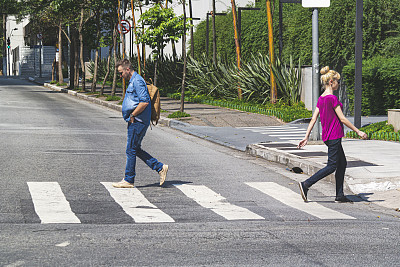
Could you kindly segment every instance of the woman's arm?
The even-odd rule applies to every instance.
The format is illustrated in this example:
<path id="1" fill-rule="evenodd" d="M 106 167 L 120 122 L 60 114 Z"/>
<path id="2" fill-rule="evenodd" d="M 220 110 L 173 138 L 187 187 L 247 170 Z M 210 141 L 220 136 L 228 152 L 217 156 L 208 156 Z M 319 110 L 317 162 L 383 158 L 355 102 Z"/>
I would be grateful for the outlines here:
<path id="1" fill-rule="evenodd" d="M 316 107 L 316 108 L 313 115 L 306 132 L 306 134 L 303 140 L 302 139 L 297 147 L 298 148 L 304 147 L 307 144 L 309 136 L 316 122 L 319 115 L 319 108 Z"/>
<path id="2" fill-rule="evenodd" d="M 352 124 L 344 115 L 340 106 L 339 104 L 335 109 L 335 111 L 340 121 L 349 128 L 354 131 L 363 139 L 368 139 L 368 135 L 365 133 L 361 131 Z"/>

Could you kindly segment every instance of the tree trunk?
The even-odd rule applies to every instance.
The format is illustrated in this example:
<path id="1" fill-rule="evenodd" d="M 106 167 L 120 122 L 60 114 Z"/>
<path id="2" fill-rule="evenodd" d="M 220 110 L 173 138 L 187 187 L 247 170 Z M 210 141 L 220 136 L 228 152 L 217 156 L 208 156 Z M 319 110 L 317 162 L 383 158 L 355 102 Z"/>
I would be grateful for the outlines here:
<path id="1" fill-rule="evenodd" d="M 132 14 L 132 18 L 134 29 L 135 39 L 137 43 L 138 37 L 137 38 L 136 24 L 134 10 L 134 0 L 131 0 Z M 141 62 L 140 47 L 138 42 L 137 45 L 136 43 L 137 47 L 138 67 L 138 72 L 140 76 L 141 74 Z"/>
<path id="2" fill-rule="evenodd" d="M 103 80 L 102 86 L 100 90 L 100 95 L 103 95 L 104 94 L 104 90 L 105 84 L 108 78 L 110 71 L 110 67 L 111 55 L 113 46 L 110 45 L 109 47 L 109 51 L 107 61 L 107 70 Z"/>
<path id="3" fill-rule="evenodd" d="M 61 85 L 64 81 L 62 70 L 62 23 L 60 19 L 59 26 L 59 32 L 58 39 L 59 49 L 58 66 L 58 81 Z"/>
<path id="4" fill-rule="evenodd" d="M 115 66 L 115 65 L 117 61 L 117 32 L 116 27 L 114 27 L 113 32 L 113 49 L 114 67 L 113 80 L 111 94 L 112 95 L 114 96 L 116 94 L 116 90 L 117 74 L 117 69 Z"/>
<path id="5" fill-rule="evenodd" d="M 187 59 L 186 52 L 186 1 L 184 0 L 182 1 L 183 9 L 183 24 L 184 32 L 182 38 L 182 55 L 184 63 L 183 69 L 183 73 L 181 91 L 181 102 L 180 111 L 183 112 L 184 112 L 184 104 L 185 88 L 186 68 Z"/>
<path id="6" fill-rule="evenodd" d="M 79 72 L 80 74 L 79 67 L 80 58 L 79 53 L 79 41 L 78 43 L 79 36 L 76 30 L 74 32 L 75 36 L 74 40 L 75 44 L 75 63 L 74 61 L 75 67 L 75 78 L 74 85 L 75 83 L 75 88 L 79 88 Z"/>
<path id="7" fill-rule="evenodd" d="M 55 81 L 55 75 L 57 63 L 56 61 L 56 57 L 55 57 L 52 64 L 52 79 L 50 80 Z"/>
<path id="8" fill-rule="evenodd" d="M 175 63 L 177 58 L 176 46 L 174 41 L 171 41 L 173 55 L 173 59 Z"/>
<path id="9" fill-rule="evenodd" d="M 155 63 L 154 76 L 154 83 L 153 83 L 156 87 L 157 83 L 157 70 L 159 58 L 159 56 L 157 55 Z"/>
<path id="10" fill-rule="evenodd" d="M 78 31 L 79 33 L 80 51 L 80 57 L 82 76 L 82 91 L 86 91 L 86 86 L 85 82 L 86 78 L 86 71 L 84 59 L 84 55 L 83 36 L 83 27 L 84 13 L 84 9 L 82 6 L 81 10 L 81 14 Z"/>
<path id="11" fill-rule="evenodd" d="M 70 60 L 70 70 L 69 85 L 69 89 L 74 90 L 75 88 L 75 60 L 76 62 L 75 53 L 75 48 L 76 50 L 75 43 L 75 38 L 74 31 L 71 27 L 70 29 L 70 56 L 69 54 Z"/>
<path id="12" fill-rule="evenodd" d="M 213 7 L 212 5 L 213 11 L 212 18 L 213 36 L 213 62 L 215 65 L 216 61 L 216 56 L 217 52 L 216 43 L 216 25 L 215 21 L 216 15 L 216 0 L 213 0 L 212 3 Z"/>
<path id="13" fill-rule="evenodd" d="M 91 88 L 91 92 L 96 92 L 96 88 L 97 82 L 99 57 L 100 41 L 100 35 L 101 31 L 100 24 L 100 11 L 98 10 L 96 10 L 96 50 L 95 55 L 94 70 L 92 83 Z"/>

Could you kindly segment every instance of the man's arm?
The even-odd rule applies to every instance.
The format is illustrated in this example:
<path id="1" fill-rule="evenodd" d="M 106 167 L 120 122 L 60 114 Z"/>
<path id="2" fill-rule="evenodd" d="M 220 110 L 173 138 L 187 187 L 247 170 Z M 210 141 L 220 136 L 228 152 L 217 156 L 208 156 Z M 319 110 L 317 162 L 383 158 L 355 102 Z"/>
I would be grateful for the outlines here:
<path id="1" fill-rule="evenodd" d="M 131 117 L 131 121 L 133 124 L 134 118 L 135 117 L 139 115 L 139 114 L 143 112 L 148 105 L 150 103 L 146 102 L 140 102 L 133 112 L 132 112 L 130 116 Z"/>

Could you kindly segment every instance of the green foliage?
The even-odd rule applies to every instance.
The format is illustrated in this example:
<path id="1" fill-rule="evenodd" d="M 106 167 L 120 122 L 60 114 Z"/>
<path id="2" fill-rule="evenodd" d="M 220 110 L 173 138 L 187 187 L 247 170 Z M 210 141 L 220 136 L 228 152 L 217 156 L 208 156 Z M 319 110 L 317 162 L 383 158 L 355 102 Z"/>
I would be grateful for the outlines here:
<path id="1" fill-rule="evenodd" d="M 400 57 L 386 58 L 382 56 L 379 56 L 363 61 L 363 75 L 362 96 L 362 115 L 386 115 L 388 109 L 400 108 L 400 90 L 399 86 L 400 82 Z M 343 68 L 343 76 L 347 86 L 347 90 L 350 106 L 350 110 L 354 110 L 354 94 L 355 64 L 351 63 Z"/>
<path id="2" fill-rule="evenodd" d="M 268 56 L 259 53 L 252 56 L 248 62 L 244 62 L 239 70 L 235 64 L 219 56 L 218 56 L 215 64 L 208 58 L 204 55 L 198 60 L 190 58 L 188 62 L 187 84 L 187 88 L 196 94 L 205 95 L 216 98 L 232 100 L 238 98 L 238 89 L 242 89 L 242 97 L 247 101 L 252 101 L 258 103 L 266 103 L 270 98 L 270 61 Z M 298 71 L 300 65 L 294 65 L 293 60 L 287 65 L 282 63 L 278 60 L 274 69 L 278 84 L 278 95 L 283 98 L 283 101 L 290 104 L 294 104 L 300 101 L 301 85 L 301 70 Z"/>
<path id="3" fill-rule="evenodd" d="M 179 86 L 180 87 L 183 68 L 183 65 L 180 58 L 175 60 L 171 57 L 162 57 L 159 63 L 158 74 L 158 82 L 157 87 L 159 87 L 160 93 L 163 97 L 168 93 L 173 93 L 179 90 Z M 150 57 L 146 59 L 146 68 L 142 74 L 147 82 L 151 82 L 154 76 L 154 68 L 155 60 Z M 98 66 L 98 74 L 99 80 L 103 80 L 105 75 L 107 71 L 107 59 L 105 58 L 103 59 L 99 59 Z M 113 75 L 112 75 L 115 66 L 113 58 L 111 58 L 110 65 L 110 74 L 107 81 L 108 82 L 112 83 Z M 88 66 L 88 70 L 93 76 L 94 68 L 94 63 L 92 60 Z M 133 66 L 137 66 L 137 56 L 133 56 L 130 60 Z"/>
<path id="4" fill-rule="evenodd" d="M 340 72 L 345 65 L 354 58 L 355 48 L 355 14 L 356 2 L 352 0 L 336 0 L 331 2 L 330 8 L 319 8 L 319 22 L 320 62 L 321 66 L 327 65 Z M 365 60 L 378 55 L 392 56 L 394 51 L 398 55 L 400 44 L 399 34 L 400 30 L 399 16 L 400 8 L 398 0 L 364 0 L 363 39 L 363 55 Z M 312 10 L 301 6 L 301 4 L 292 4 L 284 3 L 282 11 L 283 17 L 283 33 L 282 62 L 288 62 L 291 55 L 296 62 L 299 58 L 302 63 L 308 65 L 312 65 Z M 245 61 L 250 59 L 252 54 L 259 53 L 268 54 L 268 34 L 265 1 L 256 1 L 256 7 L 260 7 L 261 11 L 242 11 L 241 49 L 242 59 Z M 235 48 L 233 36 L 232 15 L 229 10 L 226 16 L 216 16 L 217 30 L 217 52 L 220 56 L 228 58 L 231 62 L 235 62 Z M 197 27 L 194 35 L 195 57 L 198 60 L 205 51 L 206 22 L 202 21 Z M 273 12 L 273 24 L 275 53 L 278 54 L 279 46 L 279 14 L 279 1 L 274 1 Z M 209 52 L 208 57 L 212 57 L 212 30 L 210 17 L 209 44 Z"/>
<path id="5" fill-rule="evenodd" d="M 270 116 L 274 116 L 280 119 L 285 122 L 290 122 L 298 119 L 305 118 L 309 118 L 312 116 L 312 112 L 305 109 L 304 103 L 300 102 L 290 106 L 286 102 L 280 101 L 275 104 L 268 103 L 264 104 L 260 104 L 253 102 L 241 101 L 237 99 L 235 100 L 222 100 L 220 99 L 202 95 L 194 95 L 189 92 L 185 92 L 185 101 L 204 104 L 229 108 L 253 113 L 262 114 Z M 180 99 L 180 93 L 176 93 L 168 95 L 168 96 L 175 99 Z"/>
<path id="6" fill-rule="evenodd" d="M 147 26 L 143 34 L 141 30 L 137 30 L 136 34 L 138 35 L 138 43 L 144 43 L 150 46 L 153 50 L 154 55 L 159 56 L 161 55 L 161 50 L 165 47 L 168 42 L 174 41 L 178 41 L 184 33 L 188 30 L 191 25 L 190 23 L 186 23 L 186 29 L 184 29 L 183 20 L 183 16 L 177 17 L 174 12 L 172 8 L 162 8 L 160 4 L 156 4 L 144 12 L 140 17 L 138 23 Z"/>
<path id="7" fill-rule="evenodd" d="M 274 75 L 276 79 L 276 83 L 279 89 L 285 100 L 289 105 L 297 103 L 300 101 L 302 85 L 301 64 L 300 59 L 297 66 L 293 62 L 292 56 L 290 57 L 290 61 L 288 65 L 285 65 L 277 58 L 275 65 L 272 65 L 272 70 Z"/>
<path id="8" fill-rule="evenodd" d="M 168 118 L 179 118 L 186 117 L 190 117 L 191 115 L 184 112 L 178 111 L 177 111 L 173 113 L 168 115 Z"/>
<path id="9" fill-rule="evenodd" d="M 395 133 L 393 125 L 387 123 L 387 121 L 384 121 L 376 123 L 366 126 L 359 129 L 364 132 L 368 135 L 369 139 L 378 140 L 400 141 L 400 131 L 396 132 Z M 351 131 L 346 133 L 346 137 L 349 138 L 361 138 L 353 131 Z"/>
<path id="10" fill-rule="evenodd" d="M 198 61 L 190 57 L 187 62 L 187 88 L 191 91 L 200 94 L 209 95 L 218 98 L 233 99 L 237 97 L 238 82 L 232 74 L 235 73 L 235 65 L 218 56 L 215 64 L 204 55 Z"/>
<path id="11" fill-rule="evenodd" d="M 113 95 L 115 96 L 110 95 L 106 97 L 105 101 L 117 101 L 121 100 L 121 98 L 117 96 Z"/>
<path id="12" fill-rule="evenodd" d="M 245 100 L 249 101 L 251 100 L 264 103 L 268 102 L 270 99 L 270 64 L 269 57 L 264 54 L 258 53 L 252 55 L 250 60 L 246 64 L 246 62 L 243 63 L 239 72 L 236 67 L 235 67 L 233 76 L 237 78 L 240 86 L 243 92 L 242 95 Z"/>

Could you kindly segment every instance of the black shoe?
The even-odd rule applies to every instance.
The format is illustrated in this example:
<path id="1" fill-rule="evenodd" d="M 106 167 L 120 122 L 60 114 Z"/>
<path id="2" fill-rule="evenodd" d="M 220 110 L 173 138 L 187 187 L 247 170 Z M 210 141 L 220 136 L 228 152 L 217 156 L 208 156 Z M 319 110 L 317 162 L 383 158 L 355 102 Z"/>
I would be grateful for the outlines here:
<path id="1" fill-rule="evenodd" d="M 308 188 L 305 187 L 303 183 L 304 182 L 299 182 L 299 186 L 302 198 L 303 198 L 304 202 L 308 202 L 307 196 Z"/>
<path id="2" fill-rule="evenodd" d="M 336 197 L 335 200 L 335 202 L 340 203 L 352 203 L 354 202 L 345 196 L 339 196 L 341 197 Z"/>

